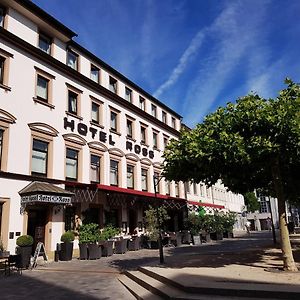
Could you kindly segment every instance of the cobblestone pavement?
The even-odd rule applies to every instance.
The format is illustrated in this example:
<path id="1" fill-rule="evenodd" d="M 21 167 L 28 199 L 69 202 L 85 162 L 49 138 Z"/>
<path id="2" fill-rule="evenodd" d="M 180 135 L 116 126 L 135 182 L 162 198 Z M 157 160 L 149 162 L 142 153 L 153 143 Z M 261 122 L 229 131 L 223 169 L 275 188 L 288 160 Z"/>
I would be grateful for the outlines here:
<path id="1" fill-rule="evenodd" d="M 89 300 L 96 299 L 135 299 L 119 282 L 117 278 L 123 270 L 130 270 L 138 268 L 140 266 L 159 266 L 158 250 L 143 249 L 138 251 L 132 251 L 125 254 L 115 254 L 111 257 L 102 257 L 101 259 L 93 261 L 82 261 L 75 259 L 69 262 L 54 262 L 43 265 L 39 265 L 37 269 L 23 271 L 23 275 L 14 274 L 8 277 L 0 276 L 0 300 L 13 299 L 75 299 L 85 299 Z M 272 245 L 272 237 L 270 232 L 261 232 L 259 233 L 253 233 L 249 236 L 245 236 L 241 235 L 237 238 L 195 246 L 186 245 L 178 248 L 164 248 L 166 267 L 176 268 L 191 267 L 221 267 L 233 264 L 250 265 L 254 266 L 256 264 L 264 266 L 265 261 L 264 257 L 268 254 L 266 249 Z M 280 258 L 280 253 L 272 252 L 273 257 Z M 275 262 L 274 266 L 278 266 Z"/>

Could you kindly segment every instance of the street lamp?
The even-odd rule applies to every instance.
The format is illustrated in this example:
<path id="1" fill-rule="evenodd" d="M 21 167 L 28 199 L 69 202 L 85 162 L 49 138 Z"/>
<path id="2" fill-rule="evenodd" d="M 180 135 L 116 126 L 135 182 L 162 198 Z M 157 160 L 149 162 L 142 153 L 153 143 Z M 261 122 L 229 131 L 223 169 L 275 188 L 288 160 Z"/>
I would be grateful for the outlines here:
<path id="1" fill-rule="evenodd" d="M 158 226 L 159 234 L 158 243 L 160 260 L 160 264 L 164 264 L 163 246 L 162 241 L 161 225 L 159 213 L 159 206 L 157 196 L 157 188 L 159 184 L 159 183 L 164 176 L 154 174 L 153 177 L 154 191 L 156 203 L 156 209 Z"/>

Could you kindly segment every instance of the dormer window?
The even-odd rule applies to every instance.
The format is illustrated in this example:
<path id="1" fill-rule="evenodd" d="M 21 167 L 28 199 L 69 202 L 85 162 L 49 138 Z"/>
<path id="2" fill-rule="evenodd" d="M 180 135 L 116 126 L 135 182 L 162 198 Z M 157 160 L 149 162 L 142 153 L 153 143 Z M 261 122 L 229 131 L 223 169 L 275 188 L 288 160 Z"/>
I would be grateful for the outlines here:
<path id="1" fill-rule="evenodd" d="M 67 49 L 67 65 L 73 69 L 76 70 L 78 70 L 78 55 L 74 52 L 69 49 L 68 51 Z"/>
<path id="2" fill-rule="evenodd" d="M 51 52 L 51 45 L 52 41 L 49 37 L 45 35 L 40 33 L 39 36 L 39 42 L 38 46 L 40 49 L 48 54 L 52 53 Z"/>

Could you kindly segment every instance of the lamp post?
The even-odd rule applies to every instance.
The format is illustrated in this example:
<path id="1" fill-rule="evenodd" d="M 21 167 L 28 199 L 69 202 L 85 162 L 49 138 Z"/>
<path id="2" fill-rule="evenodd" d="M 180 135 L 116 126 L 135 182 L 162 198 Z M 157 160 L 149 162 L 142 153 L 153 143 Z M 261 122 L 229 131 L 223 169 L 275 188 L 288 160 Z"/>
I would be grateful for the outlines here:
<path id="1" fill-rule="evenodd" d="M 159 213 L 159 208 L 157 196 L 157 188 L 159 184 L 159 183 L 163 177 L 163 176 L 158 175 L 154 174 L 153 177 L 154 191 L 156 203 L 156 209 L 158 226 L 159 234 L 158 243 L 160 260 L 160 264 L 164 264 L 164 258 L 162 240 L 161 225 Z"/>

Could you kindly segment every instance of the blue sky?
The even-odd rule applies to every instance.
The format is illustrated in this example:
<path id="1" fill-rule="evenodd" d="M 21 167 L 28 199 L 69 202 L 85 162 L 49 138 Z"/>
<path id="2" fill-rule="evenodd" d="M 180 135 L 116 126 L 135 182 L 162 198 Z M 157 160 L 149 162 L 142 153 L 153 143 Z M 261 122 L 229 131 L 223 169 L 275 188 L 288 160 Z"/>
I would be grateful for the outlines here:
<path id="1" fill-rule="evenodd" d="M 300 1 L 296 0 L 239 0 L 114 0 L 53 0 L 49 1 L 34 0 L 34 2 L 78 34 L 76 41 L 177 112 L 182 115 L 186 124 L 192 127 L 203 119 L 205 115 L 230 101 L 235 101 L 239 96 L 243 96 L 252 91 L 264 97 L 275 97 L 278 91 L 284 87 L 283 80 L 288 76 L 298 83 L 300 75 L 300 23 L 299 19 L 300 9 Z"/>

